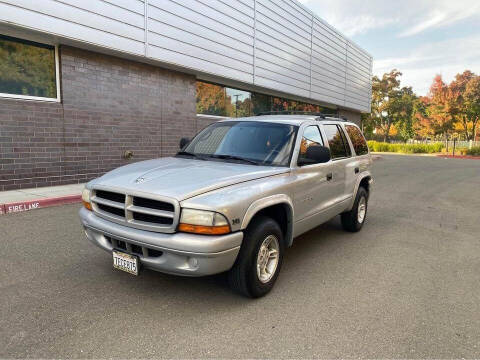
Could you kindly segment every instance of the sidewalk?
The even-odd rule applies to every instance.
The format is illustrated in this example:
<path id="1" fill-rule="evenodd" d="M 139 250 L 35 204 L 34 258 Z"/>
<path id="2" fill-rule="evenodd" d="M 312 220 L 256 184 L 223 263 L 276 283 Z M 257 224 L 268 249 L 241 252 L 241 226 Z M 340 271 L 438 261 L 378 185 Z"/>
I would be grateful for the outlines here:
<path id="1" fill-rule="evenodd" d="M 0 192 L 0 215 L 20 212 L 53 206 L 73 203 L 77 203 L 81 201 L 81 193 L 84 187 L 84 184 L 72 184 L 74 185 L 69 185 L 46 187 L 6 191 Z"/>

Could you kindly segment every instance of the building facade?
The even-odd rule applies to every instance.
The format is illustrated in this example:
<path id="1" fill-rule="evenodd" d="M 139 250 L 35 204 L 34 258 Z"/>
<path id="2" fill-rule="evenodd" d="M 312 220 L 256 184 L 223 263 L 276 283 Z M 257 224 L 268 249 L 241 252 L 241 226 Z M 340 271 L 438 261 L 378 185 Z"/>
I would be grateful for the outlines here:
<path id="1" fill-rule="evenodd" d="M 295 0 L 239 0 L 228 2 L 217 0 L 41 0 L 0 0 L 0 191 L 87 181 L 111 169 L 131 162 L 175 154 L 180 137 L 190 137 L 210 123 L 224 117 L 248 116 L 264 112 L 300 110 L 339 114 L 358 122 L 361 113 L 370 111 L 372 57 Z"/>

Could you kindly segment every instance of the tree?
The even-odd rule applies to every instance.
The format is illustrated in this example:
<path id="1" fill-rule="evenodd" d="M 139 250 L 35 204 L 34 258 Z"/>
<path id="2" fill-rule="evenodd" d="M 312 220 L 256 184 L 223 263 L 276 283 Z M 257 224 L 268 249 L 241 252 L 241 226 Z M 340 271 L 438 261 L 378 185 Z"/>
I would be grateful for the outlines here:
<path id="1" fill-rule="evenodd" d="M 426 110 L 427 115 L 430 120 L 432 129 L 433 129 L 435 135 L 442 134 L 446 138 L 448 133 L 453 129 L 454 117 L 451 106 L 452 106 L 451 93 L 447 85 L 443 81 L 441 75 L 436 75 L 431 86 L 429 96 L 429 104 Z"/>
<path id="2" fill-rule="evenodd" d="M 415 120 L 414 124 L 416 137 L 417 136 L 424 138 L 430 138 L 434 136 L 435 132 L 432 126 L 431 120 L 428 116 L 427 110 L 430 105 L 430 98 L 426 96 L 422 96 L 417 99 L 415 110 Z"/>
<path id="3" fill-rule="evenodd" d="M 480 119 L 480 76 L 476 76 L 469 80 L 466 86 L 464 95 L 465 103 L 465 107 L 466 117 L 471 123 L 471 135 L 470 139 L 476 140 L 477 132 L 477 127 L 479 123 Z"/>
<path id="4" fill-rule="evenodd" d="M 406 140 L 411 139 L 415 137 L 415 128 L 414 128 L 416 119 L 415 114 L 419 105 L 419 101 L 417 97 L 414 93 L 411 87 L 403 87 L 400 91 L 397 98 L 395 99 L 396 105 L 396 112 L 394 113 L 396 126 L 399 134 L 402 139 L 406 142 Z"/>
<path id="5" fill-rule="evenodd" d="M 415 112 L 418 100 L 411 87 L 406 87 L 400 88 L 400 79 L 401 73 L 395 69 L 389 73 L 385 73 L 380 80 L 376 75 L 372 80 L 372 111 L 370 115 L 362 118 L 362 123 L 367 130 L 372 127 L 381 129 L 384 136 L 384 141 L 388 141 L 390 136 L 392 126 L 395 126 L 401 138 L 405 141 L 415 136 L 415 130 L 414 126 L 416 121 Z"/>
<path id="6" fill-rule="evenodd" d="M 457 74 L 454 80 L 450 84 L 448 88 L 447 100 L 448 104 L 448 110 L 453 119 L 459 123 L 464 133 L 467 140 L 471 139 L 474 135 L 470 133 L 471 121 L 467 108 L 468 106 L 465 96 L 467 85 L 470 81 L 476 77 L 471 71 L 467 70 L 461 74 Z"/>
<path id="7" fill-rule="evenodd" d="M 390 73 L 385 73 L 381 79 L 376 76 L 373 77 L 372 82 L 372 99 L 370 120 L 372 121 L 376 128 L 380 128 L 384 135 L 384 141 L 388 141 L 390 133 L 391 126 L 395 123 L 396 119 L 394 115 L 397 110 L 397 104 L 396 99 L 399 97 L 400 83 L 399 77 L 403 74 L 394 68 Z"/>

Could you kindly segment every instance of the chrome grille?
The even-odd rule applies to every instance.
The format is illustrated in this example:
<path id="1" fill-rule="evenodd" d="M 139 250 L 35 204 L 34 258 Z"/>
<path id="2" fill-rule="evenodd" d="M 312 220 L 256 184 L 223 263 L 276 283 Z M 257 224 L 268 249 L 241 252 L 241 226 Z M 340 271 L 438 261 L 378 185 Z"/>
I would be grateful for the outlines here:
<path id="1" fill-rule="evenodd" d="M 174 232 L 178 222 L 179 210 L 179 206 L 176 200 L 164 197 L 147 197 L 143 194 L 135 193 L 128 193 L 115 190 L 115 191 L 98 188 L 94 188 L 92 192 L 91 198 L 93 209 L 99 216 L 114 222 L 141 229 L 159 232 Z"/>

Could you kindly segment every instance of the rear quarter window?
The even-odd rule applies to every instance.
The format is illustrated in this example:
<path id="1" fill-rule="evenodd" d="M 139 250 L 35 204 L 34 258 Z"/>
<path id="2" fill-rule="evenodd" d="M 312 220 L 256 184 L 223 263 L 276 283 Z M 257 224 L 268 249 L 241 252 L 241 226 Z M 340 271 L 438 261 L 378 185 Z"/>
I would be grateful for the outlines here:
<path id="1" fill-rule="evenodd" d="M 345 158 L 351 156 L 350 151 L 349 145 L 346 140 L 345 136 L 343 132 L 339 126 L 335 124 L 328 124 L 324 125 L 324 129 L 330 149 L 331 157 L 333 159 Z"/>
<path id="2" fill-rule="evenodd" d="M 345 128 L 350 138 L 355 151 L 357 156 L 368 154 L 368 148 L 367 143 L 363 135 L 360 130 L 360 129 L 355 126 L 351 125 L 345 125 Z"/>

